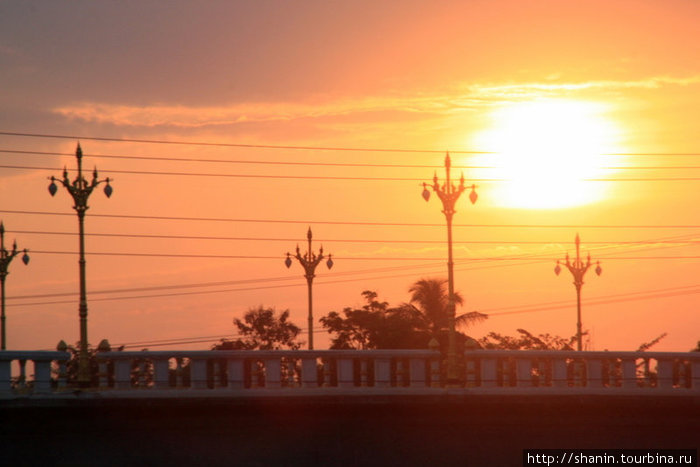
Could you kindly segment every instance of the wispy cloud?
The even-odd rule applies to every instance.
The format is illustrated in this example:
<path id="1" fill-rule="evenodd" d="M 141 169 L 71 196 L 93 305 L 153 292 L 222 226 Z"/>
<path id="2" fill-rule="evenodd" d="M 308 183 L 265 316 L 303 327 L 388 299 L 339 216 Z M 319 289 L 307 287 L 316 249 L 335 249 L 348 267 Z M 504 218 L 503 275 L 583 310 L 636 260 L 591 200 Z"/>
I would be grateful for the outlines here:
<path id="1" fill-rule="evenodd" d="M 464 84 L 444 92 L 435 94 L 423 93 L 408 95 L 373 96 L 360 98 L 327 99 L 316 102 L 258 102 L 206 107 L 174 105 L 155 105 L 137 106 L 87 102 L 55 108 L 53 112 L 70 119 L 96 123 L 105 123 L 121 126 L 154 127 L 162 126 L 186 128 L 192 128 L 262 122 L 288 121 L 302 119 L 319 119 L 332 117 L 362 115 L 365 120 L 368 114 L 376 114 L 382 112 L 444 115 L 467 111 L 514 101 L 543 97 L 571 97 L 577 94 L 595 90 L 607 92 L 619 92 L 632 89 L 658 89 L 670 86 L 688 86 L 700 83 L 700 75 L 685 78 L 655 77 L 639 80 L 616 81 L 608 80 L 577 82 L 541 82 L 494 84 Z"/>
<path id="2" fill-rule="evenodd" d="M 3 44 L 0 44 L 0 56 L 7 56 L 14 57 L 21 56 L 22 54 L 19 49 L 18 49 L 14 47 Z"/>

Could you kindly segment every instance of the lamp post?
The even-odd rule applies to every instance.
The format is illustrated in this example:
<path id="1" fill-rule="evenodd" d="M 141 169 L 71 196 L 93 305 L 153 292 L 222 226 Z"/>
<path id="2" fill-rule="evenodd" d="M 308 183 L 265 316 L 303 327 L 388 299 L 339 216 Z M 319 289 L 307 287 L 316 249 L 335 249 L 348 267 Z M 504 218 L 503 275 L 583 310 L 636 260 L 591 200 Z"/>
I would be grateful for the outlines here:
<path id="1" fill-rule="evenodd" d="M 296 247 L 296 253 L 294 256 L 299 262 L 305 270 L 305 277 L 307 281 L 308 291 L 308 324 L 309 350 L 313 350 L 313 329 L 312 292 L 312 285 L 315 274 L 315 270 L 318 265 L 324 258 L 322 245 L 317 256 L 312 251 L 312 232 L 309 226 L 307 234 L 308 244 L 308 248 L 307 252 L 301 255 L 299 246 Z M 292 264 L 291 254 L 287 251 L 287 257 L 285 261 L 286 268 L 290 268 Z M 326 262 L 328 269 L 332 269 L 333 263 L 330 253 Z"/>
<path id="2" fill-rule="evenodd" d="M 9 273 L 8 269 L 11 262 L 14 257 L 19 254 L 16 241 L 13 242 L 12 251 L 8 251 L 5 247 L 4 242 L 4 237 L 5 229 L 3 223 L 0 222 L 0 293 L 1 311 L 0 315 L 1 329 L 1 337 L 0 350 L 6 350 L 6 324 L 5 301 L 5 283 L 6 277 Z M 27 265 L 30 259 L 27 253 L 27 249 L 24 249 L 22 259 L 23 263 Z"/>
<path id="3" fill-rule="evenodd" d="M 589 252 L 585 264 L 580 257 L 580 240 L 578 232 L 575 239 L 576 249 L 576 259 L 571 262 L 567 252 L 564 264 L 572 274 L 574 278 L 574 283 L 577 294 L 577 350 L 582 352 L 582 331 L 581 308 L 581 288 L 584 283 L 583 279 L 587 271 L 592 264 Z M 556 275 L 559 275 L 561 271 L 560 261 L 558 261 L 554 270 Z M 602 273 L 602 269 L 598 260 L 595 271 L 598 276 Z"/>
<path id="4" fill-rule="evenodd" d="M 78 384 L 82 387 L 89 387 L 90 381 L 88 351 L 87 320 L 88 311 L 86 293 L 86 265 L 84 247 L 84 220 L 86 211 L 89 207 L 87 201 L 94 188 L 101 183 L 105 183 L 104 192 L 109 199 L 113 191 L 110 185 L 110 179 L 98 180 L 97 168 L 94 169 L 92 181 L 88 183 L 82 172 L 82 150 L 79 143 L 76 150 L 76 156 L 78 168 L 78 173 L 75 179 L 71 182 L 68 177 L 68 170 L 64 168 L 62 180 L 50 176 L 51 183 L 48 188 L 52 197 L 57 193 L 57 180 L 68 190 L 74 201 L 74 208 L 78 215 L 79 225 L 79 268 L 80 290 L 79 312 L 80 326 L 80 344 L 78 366 Z"/>
<path id="5" fill-rule="evenodd" d="M 448 385 L 453 386 L 458 384 L 458 379 L 456 363 L 456 342 L 455 319 L 454 280 L 452 246 L 452 220 L 455 213 L 455 205 L 460 196 L 466 190 L 463 173 L 461 176 L 459 186 L 455 186 L 450 179 L 451 160 L 448 152 L 445 158 L 446 179 L 444 184 L 440 185 L 436 173 L 433 179 L 432 190 L 437 193 L 443 205 L 443 212 L 446 218 L 447 226 L 448 256 L 448 321 L 449 325 L 448 344 L 447 379 Z M 475 190 L 475 185 L 472 184 L 469 198 L 473 205 L 477 200 L 478 196 Z M 423 183 L 424 188 L 422 195 L 427 202 L 431 196 L 427 184 Z"/>

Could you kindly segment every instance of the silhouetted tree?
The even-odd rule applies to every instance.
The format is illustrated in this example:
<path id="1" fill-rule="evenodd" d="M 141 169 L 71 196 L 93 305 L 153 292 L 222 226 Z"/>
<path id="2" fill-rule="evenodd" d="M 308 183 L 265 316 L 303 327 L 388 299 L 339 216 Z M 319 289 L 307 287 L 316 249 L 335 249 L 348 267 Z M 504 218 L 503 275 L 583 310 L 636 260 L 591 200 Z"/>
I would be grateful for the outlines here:
<path id="1" fill-rule="evenodd" d="M 214 345 L 212 350 L 276 350 L 285 349 L 298 350 L 305 342 L 297 341 L 297 337 L 302 330 L 289 320 L 289 309 L 279 313 L 273 308 L 266 308 L 261 305 L 256 308 L 249 309 L 243 316 L 243 320 L 236 318 L 233 322 L 238 331 L 240 337 L 234 340 L 222 339 L 220 343 Z"/>
<path id="2" fill-rule="evenodd" d="M 447 287 L 448 283 L 447 279 L 440 279 L 431 278 L 417 280 L 409 289 L 410 297 L 409 304 L 421 313 L 432 333 L 436 338 L 443 331 L 449 328 L 449 300 Z M 470 325 L 475 324 L 487 319 L 488 315 L 476 311 L 456 315 L 455 320 L 456 326 L 461 326 L 466 327 Z M 455 307 L 463 304 L 464 300 L 459 292 L 454 292 Z"/>
<path id="3" fill-rule="evenodd" d="M 547 333 L 536 336 L 524 329 L 517 329 L 518 336 L 506 336 L 493 332 L 488 333 L 486 336 L 478 340 L 481 347 L 485 349 L 524 350 L 574 350 L 574 345 L 577 340 L 577 336 L 566 338 L 559 336 L 553 336 Z M 583 335 L 588 334 L 585 331 Z"/>
<path id="4" fill-rule="evenodd" d="M 331 345 L 331 349 L 377 349 L 426 348 L 430 337 L 425 320 L 421 313 L 413 307 L 407 306 L 401 306 L 397 308 L 390 308 L 387 302 L 377 300 L 377 292 L 366 290 L 361 293 L 367 303 L 357 310 L 347 306 L 341 313 L 333 311 L 320 319 L 323 326 L 330 334 L 334 334 Z"/>

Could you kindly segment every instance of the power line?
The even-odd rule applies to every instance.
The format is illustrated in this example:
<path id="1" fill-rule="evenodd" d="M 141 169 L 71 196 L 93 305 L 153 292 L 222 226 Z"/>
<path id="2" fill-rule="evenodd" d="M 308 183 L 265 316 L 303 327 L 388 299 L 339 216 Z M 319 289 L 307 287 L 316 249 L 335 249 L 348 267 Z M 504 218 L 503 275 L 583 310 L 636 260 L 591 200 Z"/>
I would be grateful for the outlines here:
<path id="1" fill-rule="evenodd" d="M 283 254 L 272 256 L 250 255 L 199 254 L 144 253 L 128 252 L 88 252 L 87 255 L 102 256 L 154 257 L 181 258 L 200 258 L 223 259 L 273 259 L 278 260 L 284 257 Z M 337 259 L 345 260 L 380 261 L 402 261 L 406 260 L 413 261 L 437 261 L 445 258 L 439 257 L 409 257 L 349 256 L 333 256 Z M 700 256 L 684 255 L 686 256 L 648 256 L 626 257 L 606 257 L 606 259 L 613 260 L 642 260 L 659 259 L 663 260 L 674 259 L 700 259 Z M 523 257 L 492 256 L 490 257 L 457 258 L 455 259 L 466 261 L 500 261 L 523 260 Z M 44 254 L 77 255 L 77 252 L 69 251 L 31 250 L 34 254 Z M 560 258 L 544 257 L 533 257 L 533 259 L 550 260 L 555 261 Z"/>
<path id="2" fill-rule="evenodd" d="M 138 288 L 122 289 L 102 290 L 90 291 L 91 295 L 96 295 L 129 292 L 181 289 L 218 286 L 225 285 L 234 285 L 252 283 L 261 283 L 283 281 L 298 281 L 300 279 L 296 276 L 291 276 L 267 278 L 252 279 L 233 281 L 224 281 L 193 284 L 181 284 Z M 326 275 L 334 277 L 362 274 L 370 272 L 377 273 L 397 271 L 405 271 L 407 266 L 397 266 L 393 267 L 388 267 L 330 273 Z M 45 298 L 68 296 L 78 296 L 77 292 L 64 292 L 62 293 L 18 296 L 6 297 L 9 301 L 22 299 Z M 410 266 L 412 270 L 419 269 L 442 267 L 442 263 L 436 264 L 433 263 L 429 264 L 416 264 Z M 170 296 L 169 294 L 164 294 L 160 295 L 154 295 L 123 297 L 124 298 L 142 298 L 147 297 Z M 33 303 L 38 304 L 72 303 L 74 301 L 63 301 L 59 302 L 51 302 Z M 216 291 L 204 291 L 196 292 L 201 294 L 218 293 L 222 291 L 214 290 Z M 353 279 L 349 280 L 338 280 L 332 281 L 333 283 L 358 280 L 359 279 Z M 232 291 L 249 290 L 254 289 L 228 289 L 224 292 Z M 120 299 L 121 297 L 114 298 L 92 299 L 93 300 L 105 300 Z M 400 277 L 401 275 L 393 274 L 385 277 Z M 28 303 L 15 304 L 18 306 L 29 305 Z M 322 281 L 318 283 L 331 283 Z M 274 288 L 277 286 L 270 286 L 269 288 Z M 364 280 L 369 278 L 363 278 L 359 280 Z M 295 286 L 300 284 L 292 284 Z M 403 274 L 407 276 L 410 274 Z"/>
<path id="3" fill-rule="evenodd" d="M 259 237 L 202 236 L 168 235 L 141 234 L 98 233 L 91 232 L 83 235 L 92 237 L 123 238 L 140 238 L 163 239 L 188 240 L 257 241 L 299 242 L 299 238 Z M 444 240 L 417 240 L 395 239 L 345 239 L 323 238 L 318 241 L 333 243 L 354 243 L 429 244 L 445 244 Z M 490 240 L 486 241 L 478 240 L 471 240 L 467 241 L 452 241 L 456 244 L 516 245 L 548 245 L 565 243 L 560 240 L 556 241 L 528 241 Z M 587 241 L 586 244 L 607 245 L 687 244 L 700 243 L 700 240 L 671 241 L 667 240 L 621 241 L 611 240 L 613 241 Z M 39 231 L 21 230 L 6 230 L 7 233 L 37 235 L 76 236 L 80 233 L 74 232 Z"/>
<path id="4" fill-rule="evenodd" d="M 154 161 L 179 162 L 212 163 L 245 164 L 299 166 L 345 167 L 398 168 L 420 168 L 439 169 L 444 167 L 439 165 L 419 164 L 397 164 L 361 163 L 313 162 L 285 161 L 242 160 L 222 159 L 208 159 L 154 156 L 118 155 L 89 153 L 89 157 L 120 159 Z M 663 170 L 670 169 L 689 170 L 700 169 L 700 166 L 604 166 L 597 168 L 608 170 Z M 0 149 L 0 153 L 31 155 L 73 156 L 73 153 Z M 501 166 L 475 165 L 452 165 L 456 169 L 499 169 Z"/>
<path id="5" fill-rule="evenodd" d="M 590 301 L 598 301 L 616 298 L 640 296 L 651 294 L 681 291 L 687 291 L 687 289 L 700 289 L 700 284 L 695 284 L 691 285 L 670 287 L 661 289 L 646 290 L 613 294 L 589 298 L 587 299 L 582 299 L 582 303 L 586 304 Z M 499 311 L 520 310 L 524 308 L 528 309 L 538 307 L 557 305 L 563 305 L 570 306 L 572 302 L 571 300 L 557 300 L 559 301 L 542 302 L 542 303 L 522 305 L 516 305 L 486 309 L 480 309 L 479 311 L 483 313 L 488 313 L 494 311 Z M 690 293 L 695 293 L 694 291 Z"/>
<path id="6" fill-rule="evenodd" d="M 700 293 L 699 284 L 685 286 L 608 295 L 590 298 L 583 302 L 588 306 L 595 306 L 613 303 L 648 300 Z M 224 335 L 196 336 L 160 339 L 113 344 L 112 347 L 151 347 L 203 343 L 208 343 L 219 340 L 243 337 L 239 334 L 226 334 Z M 480 312 L 488 314 L 489 317 L 515 314 L 530 313 L 567 308 L 571 306 L 570 301 L 559 301 L 537 304 L 522 305 L 520 310 L 497 312 L 487 312 L 491 310 L 509 310 L 516 307 L 504 307 L 487 310 L 482 309 Z M 312 331 L 316 334 L 329 332 L 324 329 Z M 301 332 L 305 332 L 304 328 L 299 328 Z"/>
<path id="7" fill-rule="evenodd" d="M 264 144 L 225 143 L 213 142 L 191 141 L 163 140 L 120 138 L 68 135 L 12 132 L 0 131 L 0 135 L 7 136 L 59 139 L 82 140 L 155 144 L 201 146 L 224 147 L 271 149 L 304 150 L 333 151 L 374 152 L 415 153 L 444 153 L 444 150 L 399 149 L 379 148 L 324 147 L 320 146 L 273 145 Z M 492 152 L 478 151 L 449 151 L 453 153 L 466 154 L 488 154 Z"/>
<path id="8" fill-rule="evenodd" d="M 639 296 L 598 301 L 594 299 L 592 299 L 585 301 L 585 306 L 596 306 L 608 304 L 632 301 L 649 300 L 659 298 L 663 298 L 700 293 L 700 288 L 695 290 L 669 293 L 650 294 L 646 296 Z M 489 316 L 496 315 L 506 315 L 553 310 L 571 307 L 571 305 L 555 305 L 553 306 L 539 307 L 535 308 L 502 312 L 489 314 Z"/>
<path id="9" fill-rule="evenodd" d="M 127 170 L 101 170 L 102 173 L 113 174 L 148 175 L 183 176 L 235 178 L 276 179 L 305 180 L 336 180 L 359 181 L 389 181 L 422 182 L 429 178 L 385 177 L 336 176 L 291 175 L 259 174 L 204 173 L 182 172 L 143 171 Z M 661 182 L 700 181 L 700 177 L 657 177 L 635 178 L 583 178 L 579 181 L 592 182 Z M 60 168 L 52 167 L 0 165 L 0 168 L 23 170 L 35 170 L 60 171 Z M 492 183 L 509 182 L 511 179 L 499 178 L 470 178 L 469 182 Z"/>
<path id="10" fill-rule="evenodd" d="M 418 223 L 396 222 L 354 221 L 297 220 L 221 218 L 137 215 L 91 213 L 90 218 L 140 219 L 145 220 L 201 221 L 210 222 L 268 223 L 319 225 L 356 225 L 379 226 L 422 227 L 439 227 L 444 228 L 445 223 Z M 561 228 L 572 229 L 585 228 L 618 229 L 663 229 L 667 228 L 674 229 L 700 229 L 700 224 L 689 224 L 685 225 L 677 224 L 670 225 L 656 224 L 634 225 L 606 224 L 471 224 L 453 224 L 453 227 L 492 228 Z M 0 213 L 35 215 L 75 216 L 75 213 L 67 213 L 40 211 L 16 210 L 0 210 Z"/>
<path id="11" fill-rule="evenodd" d="M 145 295 L 92 299 L 97 301 L 120 300 L 142 298 L 165 297 L 171 296 L 205 294 L 243 291 L 297 286 L 298 284 L 256 287 L 193 292 L 182 292 L 165 294 Z M 322 280 L 319 284 L 339 283 L 390 278 L 415 276 L 413 269 L 432 268 L 438 265 L 411 265 L 412 272 L 387 276 L 362 277 L 358 279 Z M 393 267 L 377 268 L 370 270 L 361 270 L 331 273 L 330 276 L 336 276 L 362 274 L 369 272 L 384 272 L 400 270 L 405 271 L 407 266 Z M 183 284 L 172 286 L 142 288 L 143 291 L 150 290 L 199 287 L 216 285 L 218 283 L 205 283 L 203 284 Z M 486 265 L 482 265 L 463 268 L 458 268 L 459 271 L 496 268 L 512 266 L 513 264 Z M 25 303 L 17 304 L 16 306 L 42 305 L 72 303 L 72 301 L 65 301 Z M 20 298 L 44 298 L 52 296 L 76 295 L 72 294 L 52 294 L 25 296 Z M 268 279 L 253 279 L 238 281 L 227 281 L 231 283 L 245 283 L 266 282 Z M 541 263 L 549 260 L 536 259 L 520 265 Z M 120 289 L 109 291 L 97 291 L 92 294 L 113 293 L 119 293 Z M 524 254 L 519 257 L 526 260 L 532 259 L 533 254 Z M 273 278 L 269 281 L 276 281 L 284 278 Z M 606 249 L 605 246 L 594 250 Z M 659 248 L 647 248 L 646 251 Z M 608 259 L 604 253 L 601 257 Z M 13 297 L 10 299 L 17 299 L 21 297 Z M 476 261 L 467 261 L 471 264 Z M 297 278 L 288 278 L 292 281 Z M 468 262 L 458 260 L 456 262 Z M 126 288 L 120 291 L 127 291 Z"/>
<path id="12" fill-rule="evenodd" d="M 84 140 L 114 142 L 120 142 L 154 144 L 201 146 L 249 148 L 276 149 L 332 151 L 371 152 L 408 153 L 431 153 L 444 154 L 446 150 L 422 149 L 376 148 L 333 147 L 319 146 L 280 145 L 260 144 L 228 143 L 195 141 L 165 140 L 103 137 L 79 135 L 68 135 L 18 132 L 0 131 L 0 135 L 5 136 L 57 139 Z M 647 152 L 619 153 L 606 153 L 601 155 L 660 156 L 698 156 L 700 153 L 694 152 L 679 152 L 657 153 Z M 450 150 L 449 152 L 455 154 L 497 154 L 497 152 L 489 151 L 480 151 Z"/>

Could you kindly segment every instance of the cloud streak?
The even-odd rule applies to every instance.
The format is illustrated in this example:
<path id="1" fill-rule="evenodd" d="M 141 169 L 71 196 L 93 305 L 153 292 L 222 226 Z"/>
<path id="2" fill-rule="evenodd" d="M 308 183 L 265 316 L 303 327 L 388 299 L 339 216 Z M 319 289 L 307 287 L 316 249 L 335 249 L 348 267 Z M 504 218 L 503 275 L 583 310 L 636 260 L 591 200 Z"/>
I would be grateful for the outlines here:
<path id="1" fill-rule="evenodd" d="M 635 89 L 654 90 L 671 86 L 688 86 L 700 84 L 700 75 L 685 78 L 655 77 L 639 80 L 618 81 L 608 80 L 565 83 L 549 82 L 502 84 L 476 84 L 460 85 L 451 91 L 435 94 L 399 95 L 367 97 L 356 99 L 339 99 L 320 102 L 256 102 L 218 106 L 203 107 L 161 104 L 157 105 L 135 106 L 93 102 L 86 102 L 54 108 L 52 112 L 68 119 L 86 122 L 131 127 L 164 127 L 195 128 L 232 125 L 247 123 L 280 122 L 303 119 L 324 119 L 336 117 L 355 117 L 368 120 L 368 115 L 388 112 L 434 115 L 448 115 L 498 105 L 506 102 L 519 101 L 541 97 L 564 97 L 596 90 L 607 92 L 619 92 Z"/>

